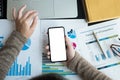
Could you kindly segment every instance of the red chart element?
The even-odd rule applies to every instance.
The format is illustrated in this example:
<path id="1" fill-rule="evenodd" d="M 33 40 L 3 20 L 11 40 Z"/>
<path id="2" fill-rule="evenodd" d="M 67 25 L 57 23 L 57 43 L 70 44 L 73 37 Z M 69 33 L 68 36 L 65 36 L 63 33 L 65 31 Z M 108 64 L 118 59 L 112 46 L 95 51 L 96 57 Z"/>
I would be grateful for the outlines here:
<path id="1" fill-rule="evenodd" d="M 72 42 L 72 45 L 74 49 L 77 47 L 76 43 L 74 42 Z"/>

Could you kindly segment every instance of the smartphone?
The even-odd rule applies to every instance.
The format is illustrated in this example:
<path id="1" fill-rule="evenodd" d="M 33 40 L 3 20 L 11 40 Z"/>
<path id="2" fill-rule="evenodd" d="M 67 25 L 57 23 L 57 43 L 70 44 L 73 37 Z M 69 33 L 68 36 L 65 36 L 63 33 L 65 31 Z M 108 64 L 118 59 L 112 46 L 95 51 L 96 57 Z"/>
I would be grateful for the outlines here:
<path id="1" fill-rule="evenodd" d="M 66 61 L 67 59 L 66 49 L 65 38 L 65 31 L 64 27 L 52 27 L 48 28 L 48 36 L 49 44 L 51 55 L 51 61 L 53 62 L 57 62 Z"/>

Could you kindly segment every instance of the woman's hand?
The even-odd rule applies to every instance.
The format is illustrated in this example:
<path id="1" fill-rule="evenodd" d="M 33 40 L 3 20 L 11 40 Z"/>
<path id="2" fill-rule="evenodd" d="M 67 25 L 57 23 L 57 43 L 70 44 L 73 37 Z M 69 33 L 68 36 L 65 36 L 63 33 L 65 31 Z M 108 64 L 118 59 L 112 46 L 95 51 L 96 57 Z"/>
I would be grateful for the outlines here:
<path id="1" fill-rule="evenodd" d="M 65 37 L 67 49 L 66 48 L 67 52 L 67 60 L 68 58 L 67 62 L 68 61 L 72 60 L 75 55 L 75 51 L 73 47 L 71 42 L 70 41 L 67 37 Z M 51 54 L 49 50 L 49 46 L 48 45 L 45 47 L 47 51 L 47 57 L 50 58 L 50 54 Z"/>
<path id="2" fill-rule="evenodd" d="M 12 13 L 14 21 L 15 19 L 16 31 L 17 31 L 21 33 L 22 35 L 28 39 L 32 34 L 34 32 L 37 22 L 38 18 L 38 14 L 35 10 L 27 11 L 24 15 L 23 13 L 26 8 L 26 5 L 25 5 L 19 9 L 17 13 L 16 14 L 16 10 L 14 7 Z"/>

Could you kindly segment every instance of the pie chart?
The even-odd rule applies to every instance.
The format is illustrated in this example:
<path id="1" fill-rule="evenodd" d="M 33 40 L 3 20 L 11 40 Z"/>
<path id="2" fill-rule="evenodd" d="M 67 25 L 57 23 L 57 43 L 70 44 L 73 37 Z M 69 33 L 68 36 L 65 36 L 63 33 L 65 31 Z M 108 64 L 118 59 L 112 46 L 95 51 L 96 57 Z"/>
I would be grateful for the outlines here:
<path id="1" fill-rule="evenodd" d="M 76 43 L 74 42 L 72 42 L 72 45 L 74 49 L 77 47 Z"/>
<path id="2" fill-rule="evenodd" d="M 23 50 L 28 50 L 30 48 L 31 44 L 31 40 L 29 38 L 26 43 L 24 45 L 22 49 Z"/>
<path id="3" fill-rule="evenodd" d="M 77 38 L 76 37 L 76 33 L 75 30 L 71 29 L 68 33 L 67 31 L 68 37 L 69 37 L 73 39 Z"/>

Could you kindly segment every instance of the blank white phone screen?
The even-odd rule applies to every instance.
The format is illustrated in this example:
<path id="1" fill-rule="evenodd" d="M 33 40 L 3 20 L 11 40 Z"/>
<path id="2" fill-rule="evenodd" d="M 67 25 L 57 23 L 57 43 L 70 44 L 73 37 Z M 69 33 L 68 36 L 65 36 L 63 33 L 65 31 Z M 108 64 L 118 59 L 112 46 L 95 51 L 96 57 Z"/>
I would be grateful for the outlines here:
<path id="1" fill-rule="evenodd" d="M 50 28 L 49 31 L 49 36 L 50 48 L 51 56 L 51 60 L 52 62 L 59 61 L 65 61 L 66 59 L 66 52 L 65 41 L 64 32 L 64 28 Z"/>

